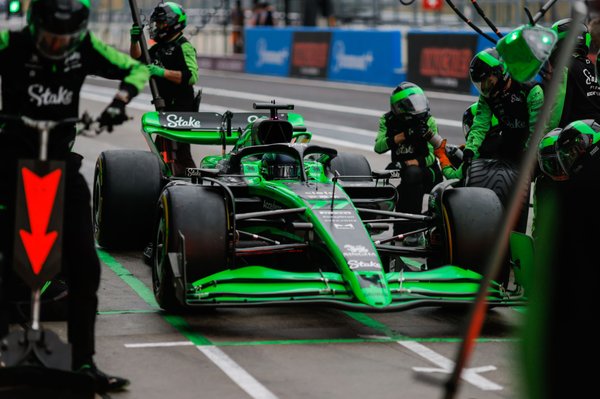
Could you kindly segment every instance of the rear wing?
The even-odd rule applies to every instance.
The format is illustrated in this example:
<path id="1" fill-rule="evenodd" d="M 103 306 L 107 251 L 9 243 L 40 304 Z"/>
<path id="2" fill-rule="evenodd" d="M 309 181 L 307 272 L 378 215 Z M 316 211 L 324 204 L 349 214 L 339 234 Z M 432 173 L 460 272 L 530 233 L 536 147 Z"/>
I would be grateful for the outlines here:
<path id="1" fill-rule="evenodd" d="M 222 136 L 221 129 L 225 130 L 224 115 L 219 113 L 211 112 L 148 112 L 142 116 L 142 130 L 149 135 L 156 134 L 178 142 L 184 142 L 192 144 L 211 145 L 222 145 Z M 271 115 L 267 112 L 239 112 L 232 114 L 231 127 L 231 135 L 226 136 L 226 144 L 231 145 L 235 144 L 246 129 L 258 119 L 268 119 Z M 304 119 L 301 115 L 292 113 L 279 113 L 277 118 L 289 121 L 295 128 L 302 129 L 304 125 Z"/>

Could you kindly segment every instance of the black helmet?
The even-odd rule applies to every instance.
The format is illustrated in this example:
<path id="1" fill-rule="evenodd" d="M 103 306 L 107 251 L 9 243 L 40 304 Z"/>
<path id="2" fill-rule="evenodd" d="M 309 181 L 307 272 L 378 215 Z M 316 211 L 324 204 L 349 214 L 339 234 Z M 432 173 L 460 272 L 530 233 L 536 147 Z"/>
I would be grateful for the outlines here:
<path id="1" fill-rule="evenodd" d="M 277 153 L 268 153 L 263 155 L 262 160 L 261 171 L 264 178 L 268 180 L 285 179 L 296 179 L 300 177 L 300 166 L 298 161 L 289 155 Z"/>
<path id="2" fill-rule="evenodd" d="M 467 139 L 471 129 L 477 110 L 478 102 L 476 102 L 467 108 L 463 114 L 462 123 L 463 132 L 465 137 L 465 139 Z"/>
<path id="3" fill-rule="evenodd" d="M 538 147 L 538 161 L 543 172 L 554 180 L 566 180 L 580 171 L 583 165 L 583 161 L 588 153 L 593 155 L 599 151 L 598 144 L 600 141 L 600 125 L 593 120 L 580 120 L 571 123 L 562 129 L 558 128 L 550 132 L 543 138 Z M 596 147 L 595 152 L 591 147 Z"/>
<path id="4" fill-rule="evenodd" d="M 576 44 L 573 55 L 579 57 L 587 57 L 591 41 L 591 37 L 588 28 L 585 24 L 581 23 L 580 27 L 581 31 L 577 38 Z M 552 29 L 557 33 L 558 39 L 553 55 L 554 57 L 558 52 L 557 50 L 560 46 L 562 40 L 566 37 L 569 30 L 572 25 L 573 21 L 571 18 L 567 18 L 558 21 L 552 25 Z"/>
<path id="5" fill-rule="evenodd" d="M 392 112 L 396 115 L 401 117 L 406 120 L 410 120 L 415 119 L 420 120 L 427 119 L 430 115 L 430 108 L 428 100 L 423 91 L 420 87 L 410 82 L 403 82 L 395 88 L 390 98 L 390 104 Z"/>
<path id="6" fill-rule="evenodd" d="M 51 59 L 60 59 L 64 58 L 78 47 L 86 33 L 90 10 L 90 0 L 32 0 L 28 10 L 27 22 L 37 48 L 42 55 Z"/>
<path id="7" fill-rule="evenodd" d="M 545 135 L 540 142 L 538 146 L 537 157 L 539 166 L 542 172 L 554 180 L 559 181 L 566 180 L 568 177 L 561 168 L 556 151 L 556 143 L 558 136 L 562 130 L 561 128 L 556 128 Z"/>
<path id="8" fill-rule="evenodd" d="M 493 97 L 503 89 L 509 78 L 506 67 L 495 48 L 489 48 L 476 54 L 470 63 L 469 72 L 471 80 L 474 85 L 482 96 L 487 97 Z"/>
<path id="9" fill-rule="evenodd" d="M 151 15 L 150 20 L 149 34 L 151 39 L 158 41 L 167 41 L 186 27 L 187 17 L 185 12 L 182 6 L 174 2 L 169 1 L 157 5 Z"/>

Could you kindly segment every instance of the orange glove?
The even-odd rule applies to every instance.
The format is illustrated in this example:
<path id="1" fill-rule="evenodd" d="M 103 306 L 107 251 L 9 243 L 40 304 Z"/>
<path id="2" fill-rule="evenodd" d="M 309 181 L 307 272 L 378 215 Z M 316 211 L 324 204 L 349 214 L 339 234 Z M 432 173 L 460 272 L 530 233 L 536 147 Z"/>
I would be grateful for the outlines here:
<path id="1" fill-rule="evenodd" d="M 446 154 L 446 148 L 445 150 L 446 143 L 446 139 L 443 139 L 441 145 L 437 148 L 434 151 L 435 156 L 438 158 L 442 169 L 446 168 L 444 167 L 452 166 L 451 162 L 448 158 Z"/>

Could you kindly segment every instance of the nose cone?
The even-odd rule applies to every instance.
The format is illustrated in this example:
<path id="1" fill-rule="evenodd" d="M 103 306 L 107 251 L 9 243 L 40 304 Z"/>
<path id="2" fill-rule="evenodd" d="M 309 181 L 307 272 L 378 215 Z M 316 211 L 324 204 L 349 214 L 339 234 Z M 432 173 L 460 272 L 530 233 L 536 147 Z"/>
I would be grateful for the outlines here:
<path id="1" fill-rule="evenodd" d="M 358 299 L 362 302 L 370 306 L 377 308 L 382 308 L 390 305 L 392 301 L 392 297 L 384 275 L 382 272 L 366 272 L 358 273 L 357 271 L 356 275 L 358 284 L 360 289 L 355 291 Z"/>

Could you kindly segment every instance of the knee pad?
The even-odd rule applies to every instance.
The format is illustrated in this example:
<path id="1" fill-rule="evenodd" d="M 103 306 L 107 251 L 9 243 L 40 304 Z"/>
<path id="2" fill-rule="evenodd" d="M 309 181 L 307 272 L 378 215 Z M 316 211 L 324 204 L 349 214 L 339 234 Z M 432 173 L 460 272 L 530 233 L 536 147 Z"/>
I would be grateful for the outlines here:
<path id="1" fill-rule="evenodd" d="M 423 179 L 423 172 L 421 168 L 417 166 L 407 166 L 402 169 L 401 180 L 401 185 L 417 185 L 422 183 Z"/>

